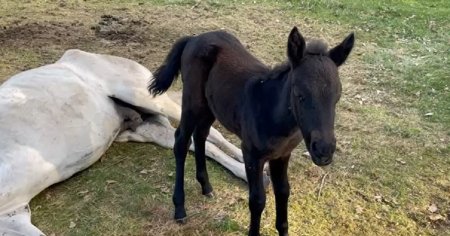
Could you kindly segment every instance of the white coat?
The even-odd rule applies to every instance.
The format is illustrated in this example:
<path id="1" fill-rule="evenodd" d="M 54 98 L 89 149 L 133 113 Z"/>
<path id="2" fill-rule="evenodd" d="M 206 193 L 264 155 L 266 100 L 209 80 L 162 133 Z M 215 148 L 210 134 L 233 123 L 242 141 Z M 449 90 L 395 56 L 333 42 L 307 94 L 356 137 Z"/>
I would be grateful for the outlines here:
<path id="1" fill-rule="evenodd" d="M 165 147 L 172 148 L 174 141 L 173 135 L 174 131 L 167 118 L 180 120 L 180 106 L 164 94 L 155 98 L 147 92 L 147 86 L 153 75 L 144 67 L 133 60 L 112 56 L 89 53 L 78 50 L 68 50 L 57 62 L 34 69 L 22 72 L 12 77 L 0 86 L 0 235 L 39 235 L 44 234 L 31 223 L 28 205 L 31 199 L 47 187 L 70 177 L 74 174 L 90 166 L 100 158 L 114 140 L 125 141 L 154 142 Z M 217 130 L 211 129 L 206 148 L 206 154 L 223 165 L 240 178 L 246 179 L 245 171 L 240 150 L 225 140 Z M 139 112 L 155 114 L 145 121 L 139 120 L 140 116 L 132 109 L 117 105 L 111 97 L 124 102 Z M 129 119 L 139 123 L 130 126 L 135 130 L 126 130 L 119 135 Z M 225 154 L 222 150 L 227 151 L 230 155 Z"/>

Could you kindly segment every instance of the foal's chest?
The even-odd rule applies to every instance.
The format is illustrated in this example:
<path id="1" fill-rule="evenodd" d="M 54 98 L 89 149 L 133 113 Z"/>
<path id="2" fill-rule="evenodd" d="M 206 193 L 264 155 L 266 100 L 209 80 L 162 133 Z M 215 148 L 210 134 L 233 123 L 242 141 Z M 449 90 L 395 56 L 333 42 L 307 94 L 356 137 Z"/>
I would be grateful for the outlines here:
<path id="1" fill-rule="evenodd" d="M 297 131 L 287 137 L 277 137 L 271 138 L 268 142 L 268 146 L 270 150 L 269 155 L 268 157 L 271 159 L 275 159 L 279 157 L 282 157 L 290 155 L 293 150 L 294 149 L 295 149 L 302 140 L 302 136 L 300 132 L 301 131 Z"/>

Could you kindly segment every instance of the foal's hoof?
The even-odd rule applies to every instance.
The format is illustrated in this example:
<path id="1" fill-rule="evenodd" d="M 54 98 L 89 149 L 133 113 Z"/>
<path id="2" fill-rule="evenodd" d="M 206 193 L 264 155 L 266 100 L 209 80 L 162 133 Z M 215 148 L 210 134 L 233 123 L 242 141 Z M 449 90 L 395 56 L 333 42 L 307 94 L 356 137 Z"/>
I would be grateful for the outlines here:
<path id="1" fill-rule="evenodd" d="M 181 210 L 179 211 L 175 211 L 174 218 L 177 223 L 182 224 L 186 223 L 187 219 L 187 216 L 185 210 Z"/>
<path id="2" fill-rule="evenodd" d="M 203 195 L 207 197 L 210 198 L 214 198 L 214 192 L 212 191 Z"/>
<path id="3" fill-rule="evenodd" d="M 187 221 L 187 217 L 186 217 L 179 219 L 175 219 L 176 223 L 181 224 L 185 224 Z"/>
<path id="4" fill-rule="evenodd" d="M 211 185 L 208 185 L 202 188 L 202 194 L 207 197 L 211 198 L 214 197 L 213 191 L 213 187 L 212 189 Z"/>

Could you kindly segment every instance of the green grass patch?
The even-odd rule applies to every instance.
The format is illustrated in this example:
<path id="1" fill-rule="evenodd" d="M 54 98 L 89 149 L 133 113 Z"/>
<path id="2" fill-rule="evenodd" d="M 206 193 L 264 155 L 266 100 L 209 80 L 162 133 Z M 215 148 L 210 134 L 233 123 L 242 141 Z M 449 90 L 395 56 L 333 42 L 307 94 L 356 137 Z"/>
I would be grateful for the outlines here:
<path id="1" fill-rule="evenodd" d="M 357 39 L 376 43 L 377 47 L 372 51 L 365 53 L 364 60 L 370 65 L 374 67 L 368 80 L 374 82 L 374 87 L 381 83 L 387 89 L 400 96 L 402 100 L 398 105 L 416 107 L 422 115 L 433 113 L 433 115 L 424 118 L 428 120 L 443 123 L 446 129 L 450 129 L 450 70 L 448 70 L 450 50 L 448 46 L 450 39 L 450 24 L 448 20 L 450 13 L 450 1 L 345 1 L 323 0 L 321 1 L 294 1 L 285 4 L 291 7 L 306 10 L 315 17 L 327 22 L 330 26 L 340 27 L 341 23 L 351 26 L 357 33 Z M 303 15 L 305 11 L 300 11 Z"/>

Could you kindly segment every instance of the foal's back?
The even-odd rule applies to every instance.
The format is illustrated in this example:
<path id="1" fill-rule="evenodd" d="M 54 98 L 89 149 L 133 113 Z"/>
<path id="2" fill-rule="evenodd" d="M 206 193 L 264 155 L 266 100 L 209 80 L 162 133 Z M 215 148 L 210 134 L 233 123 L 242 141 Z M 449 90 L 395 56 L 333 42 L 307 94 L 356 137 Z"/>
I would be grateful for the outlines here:
<path id="1" fill-rule="evenodd" d="M 226 75 L 224 79 L 243 79 L 242 76 L 248 73 L 263 72 L 268 68 L 252 55 L 250 54 L 236 37 L 224 31 L 212 31 L 193 37 L 186 46 L 183 53 L 182 64 L 192 63 L 192 60 L 199 59 L 210 66 L 215 68 L 215 70 L 231 73 Z M 236 76 L 241 78 L 232 78 Z"/>
<path id="2" fill-rule="evenodd" d="M 184 90 L 188 93 L 194 92 L 199 93 L 206 98 L 209 108 L 217 119 L 229 130 L 239 135 L 240 131 L 239 123 L 242 103 L 242 97 L 245 92 L 246 83 L 257 76 L 268 72 L 269 68 L 262 63 L 247 51 L 237 38 L 227 32 L 221 31 L 215 31 L 202 34 L 190 39 L 183 52 L 181 63 L 181 71 L 184 85 Z"/>

